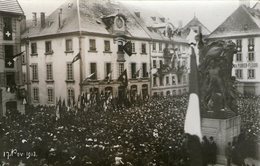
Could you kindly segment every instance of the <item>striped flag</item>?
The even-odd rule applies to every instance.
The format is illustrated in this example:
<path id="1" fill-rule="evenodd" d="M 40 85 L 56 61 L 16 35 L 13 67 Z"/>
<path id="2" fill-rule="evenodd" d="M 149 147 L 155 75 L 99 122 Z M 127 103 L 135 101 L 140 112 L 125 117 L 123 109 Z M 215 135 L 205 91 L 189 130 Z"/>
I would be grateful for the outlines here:
<path id="1" fill-rule="evenodd" d="M 80 53 L 78 53 L 73 59 L 71 63 L 73 64 L 75 62 L 81 58 Z"/>
<path id="2" fill-rule="evenodd" d="M 190 95 L 189 96 L 189 101 L 185 119 L 184 126 L 184 130 L 187 135 L 187 147 L 190 153 L 189 155 L 191 166 L 202 166 L 202 162 L 201 145 L 200 141 L 202 140 L 201 124 L 200 109 L 199 98 L 198 73 L 197 68 L 196 57 L 195 52 L 193 47 L 191 47 L 192 51 L 190 61 L 191 70 L 190 74 L 189 85 L 189 91 Z"/>

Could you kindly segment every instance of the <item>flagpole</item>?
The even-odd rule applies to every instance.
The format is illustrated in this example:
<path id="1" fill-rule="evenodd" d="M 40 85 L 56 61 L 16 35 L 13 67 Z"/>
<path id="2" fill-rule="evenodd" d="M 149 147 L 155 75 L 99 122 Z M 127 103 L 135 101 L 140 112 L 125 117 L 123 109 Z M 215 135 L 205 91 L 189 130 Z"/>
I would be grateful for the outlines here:
<path id="1" fill-rule="evenodd" d="M 83 63 L 82 56 L 83 58 L 82 51 L 82 37 L 81 24 L 80 15 L 79 0 L 77 0 L 77 12 L 78 18 L 79 34 L 79 52 L 80 56 L 79 63 L 80 77 L 79 88 L 80 86 L 79 91 L 80 89 L 79 93 L 80 95 L 82 91 L 83 77 Z"/>
<path id="2" fill-rule="evenodd" d="M 28 96 L 30 97 L 27 97 L 29 105 L 31 102 L 31 90 L 30 83 L 31 85 L 30 78 L 30 70 L 29 63 L 30 65 L 29 50 L 29 40 L 27 37 L 25 46 L 26 52 L 26 65 L 27 81 L 26 81 Z"/>

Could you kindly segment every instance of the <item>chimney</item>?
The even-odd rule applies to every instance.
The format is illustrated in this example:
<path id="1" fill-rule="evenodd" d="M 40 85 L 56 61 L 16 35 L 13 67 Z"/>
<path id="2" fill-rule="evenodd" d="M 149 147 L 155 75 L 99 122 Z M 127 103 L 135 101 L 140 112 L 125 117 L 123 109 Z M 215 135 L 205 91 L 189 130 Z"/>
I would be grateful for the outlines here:
<path id="1" fill-rule="evenodd" d="M 58 15 L 58 18 L 59 28 L 63 27 L 62 26 L 62 10 L 61 7 Z"/>
<path id="2" fill-rule="evenodd" d="M 33 14 L 33 25 L 36 26 L 37 26 L 37 13 L 35 12 L 31 13 Z"/>
<path id="3" fill-rule="evenodd" d="M 45 13 L 43 12 L 41 12 L 41 28 L 45 28 Z"/>
<path id="4" fill-rule="evenodd" d="M 250 0 L 239 0 L 239 5 L 242 6 L 240 5 L 245 5 L 246 7 L 250 7 Z"/>
<path id="5" fill-rule="evenodd" d="M 137 17 L 140 18 L 140 12 L 136 12 L 138 11 L 134 12 Z"/>
<path id="6" fill-rule="evenodd" d="M 178 23 L 178 28 L 182 28 L 183 24 L 182 20 L 179 20 Z"/>

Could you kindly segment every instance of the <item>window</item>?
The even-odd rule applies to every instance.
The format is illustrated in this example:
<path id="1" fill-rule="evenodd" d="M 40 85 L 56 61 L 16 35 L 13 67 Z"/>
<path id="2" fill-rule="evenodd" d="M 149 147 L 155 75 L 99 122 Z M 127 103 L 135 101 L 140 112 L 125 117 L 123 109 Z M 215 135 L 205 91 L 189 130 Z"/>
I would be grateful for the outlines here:
<path id="1" fill-rule="evenodd" d="M 67 63 L 67 80 L 70 81 L 74 80 L 73 70 L 73 66 L 72 63 Z"/>
<path id="2" fill-rule="evenodd" d="M 164 82 L 163 76 L 159 77 L 160 86 L 163 86 L 164 85 L 163 81 Z"/>
<path id="3" fill-rule="evenodd" d="M 48 54 L 52 53 L 52 46 L 51 41 L 46 41 L 45 44 L 45 54 Z"/>
<path id="4" fill-rule="evenodd" d="M 137 52 L 135 50 L 135 44 L 136 43 L 132 42 L 132 53 L 133 53 Z"/>
<path id="5" fill-rule="evenodd" d="M 243 77 L 242 73 L 242 69 L 236 69 L 235 71 L 235 75 L 237 79 L 242 79 Z"/>
<path id="6" fill-rule="evenodd" d="M 241 62 L 242 60 L 242 53 L 241 52 L 237 52 L 236 57 L 236 61 Z"/>
<path id="7" fill-rule="evenodd" d="M 248 79 L 254 79 L 255 77 L 255 70 L 253 69 L 248 69 Z"/>
<path id="8" fill-rule="evenodd" d="M 75 93 L 73 88 L 68 88 L 67 90 L 68 100 L 73 100 L 71 101 L 75 100 Z"/>
<path id="9" fill-rule="evenodd" d="M 177 93 L 176 90 L 173 90 L 172 93 L 173 96 L 176 96 Z"/>
<path id="10" fill-rule="evenodd" d="M 96 43 L 95 39 L 90 39 L 89 42 L 89 50 L 92 51 L 96 51 Z"/>
<path id="11" fill-rule="evenodd" d="M 10 17 L 3 17 L 3 24 L 4 22 L 3 31 L 3 39 L 6 40 L 12 40 L 12 29 L 13 31 L 12 22 L 12 18 Z"/>
<path id="12" fill-rule="evenodd" d="M 37 55 L 37 43 L 31 43 L 31 53 L 32 57 L 33 55 Z"/>
<path id="13" fill-rule="evenodd" d="M 237 51 L 238 52 L 242 52 L 242 41 L 243 40 L 239 39 L 237 41 L 236 39 Z"/>
<path id="14" fill-rule="evenodd" d="M 53 73 L 52 64 L 46 64 L 46 79 L 49 80 L 53 80 Z"/>
<path id="15" fill-rule="evenodd" d="M 162 49 L 162 43 L 159 43 L 159 50 L 161 53 Z"/>
<path id="16" fill-rule="evenodd" d="M 112 70 L 111 63 L 106 63 L 106 67 L 105 71 L 106 69 L 105 73 L 106 73 L 105 77 L 107 77 L 110 72 L 111 74 Z"/>
<path id="17" fill-rule="evenodd" d="M 25 54 L 22 54 L 22 64 L 25 64 L 26 62 L 25 58 Z"/>
<path id="18" fill-rule="evenodd" d="M 147 63 L 142 63 L 142 77 L 144 78 L 148 77 L 147 67 Z"/>
<path id="19" fill-rule="evenodd" d="M 92 79 L 96 80 L 97 78 L 97 68 L 96 63 L 90 63 L 90 74 L 94 73 L 94 76 L 93 74 Z"/>
<path id="20" fill-rule="evenodd" d="M 14 49 L 13 45 L 5 45 L 4 47 L 5 49 L 4 48 L 5 53 L 4 51 L 5 59 L 5 67 L 8 68 L 14 68 L 14 63 L 13 59 Z"/>
<path id="21" fill-rule="evenodd" d="M 187 82 L 187 76 L 185 75 L 183 75 L 183 84 L 186 84 Z"/>
<path id="22" fill-rule="evenodd" d="M 157 43 L 153 42 L 152 49 L 154 51 L 156 51 L 156 44 Z"/>
<path id="23" fill-rule="evenodd" d="M 136 63 L 131 63 L 131 75 L 132 77 L 130 78 L 136 78 Z"/>
<path id="24" fill-rule="evenodd" d="M 157 68 L 156 61 L 157 60 L 153 60 L 153 68 Z"/>
<path id="25" fill-rule="evenodd" d="M 72 39 L 66 39 L 65 43 L 66 45 L 66 49 L 65 47 L 66 51 L 66 52 L 70 52 L 74 50 L 73 49 Z"/>
<path id="26" fill-rule="evenodd" d="M 34 102 L 39 102 L 39 89 L 35 87 L 33 89 L 33 98 Z"/>
<path id="27" fill-rule="evenodd" d="M 169 78 L 170 77 L 166 76 L 166 85 L 169 85 Z"/>
<path id="28" fill-rule="evenodd" d="M 22 77 L 23 84 L 25 84 L 27 82 L 26 73 L 23 72 Z"/>
<path id="29" fill-rule="evenodd" d="M 109 52 L 110 50 L 110 41 L 106 40 L 104 42 L 104 50 L 105 52 Z"/>
<path id="30" fill-rule="evenodd" d="M 142 43 L 141 48 L 141 52 L 142 54 L 146 54 L 146 44 L 144 43 Z"/>
<path id="31" fill-rule="evenodd" d="M 161 59 L 159 62 L 160 66 L 161 69 L 163 65 L 163 61 Z"/>
<path id="32" fill-rule="evenodd" d="M 172 85 L 176 85 L 176 80 L 175 76 L 172 76 Z"/>
<path id="33" fill-rule="evenodd" d="M 38 64 L 33 64 L 31 65 L 32 71 L 32 81 L 38 81 Z"/>
<path id="34" fill-rule="evenodd" d="M 124 69 L 124 63 L 119 63 L 119 76 L 123 73 Z"/>
<path id="35" fill-rule="evenodd" d="M 7 72 L 5 73 L 6 77 L 6 85 L 10 87 L 15 86 L 16 85 L 15 80 L 15 73 L 13 72 Z"/>
<path id="36" fill-rule="evenodd" d="M 53 103 L 54 101 L 54 90 L 52 88 L 48 88 L 47 91 L 48 103 Z"/>
<path id="37" fill-rule="evenodd" d="M 248 55 L 248 61 L 250 61 L 250 62 L 255 60 L 254 53 L 255 52 L 249 52 Z"/>
<path id="38" fill-rule="evenodd" d="M 157 86 L 157 77 L 155 76 L 153 76 L 153 85 L 154 87 Z"/>
<path id="39" fill-rule="evenodd" d="M 249 38 L 248 41 L 248 51 L 254 51 L 254 38 Z"/>

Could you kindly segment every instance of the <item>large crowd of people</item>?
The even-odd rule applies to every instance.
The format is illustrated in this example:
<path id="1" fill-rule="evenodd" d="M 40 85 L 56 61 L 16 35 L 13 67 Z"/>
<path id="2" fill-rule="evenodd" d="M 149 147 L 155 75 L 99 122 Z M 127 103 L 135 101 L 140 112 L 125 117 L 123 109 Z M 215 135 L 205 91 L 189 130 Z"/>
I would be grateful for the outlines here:
<path id="1" fill-rule="evenodd" d="M 45 106 L 27 106 L 25 115 L 17 113 L 8 114 L 0 120 L 0 155 L 0 161 L 12 165 L 22 164 L 35 166 L 40 165 L 48 166 L 69 165 L 103 165 L 101 166 L 120 165 L 139 166 L 149 165 L 153 166 L 157 165 L 164 166 L 162 165 L 184 166 L 188 162 L 188 158 L 184 140 L 184 120 L 188 102 L 188 95 L 181 96 L 152 97 L 142 102 L 138 102 L 129 106 L 122 105 L 118 106 L 108 104 L 100 108 L 100 104 L 89 104 L 83 109 L 69 108 L 64 104 L 60 104 L 59 114 L 57 119 L 57 108 Z M 259 118 L 259 98 L 253 97 L 241 97 L 238 101 L 238 111 L 242 119 L 242 131 L 243 135 L 233 143 L 233 149 L 237 150 L 231 157 L 238 157 L 237 154 L 241 154 L 237 148 L 242 148 L 241 143 L 236 143 L 242 140 L 248 144 L 243 143 L 243 147 L 251 143 L 254 147 L 260 131 Z M 245 158 L 247 154 L 243 154 Z"/>

